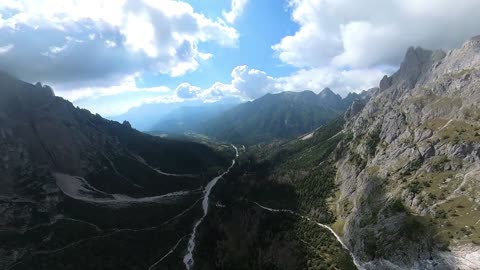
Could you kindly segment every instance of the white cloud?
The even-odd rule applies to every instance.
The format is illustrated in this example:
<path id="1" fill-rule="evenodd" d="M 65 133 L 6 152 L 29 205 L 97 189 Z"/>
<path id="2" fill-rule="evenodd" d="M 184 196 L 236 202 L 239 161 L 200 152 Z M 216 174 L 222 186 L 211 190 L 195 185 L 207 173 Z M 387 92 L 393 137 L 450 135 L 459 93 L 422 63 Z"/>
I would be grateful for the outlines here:
<path id="1" fill-rule="evenodd" d="M 392 70 L 387 68 L 386 69 L 378 68 L 343 70 L 331 67 L 325 67 L 319 68 L 302 69 L 288 76 L 275 79 L 275 88 L 279 91 L 295 91 L 310 90 L 317 92 L 327 87 L 331 88 L 335 92 L 345 97 L 349 92 L 360 92 L 371 88 L 378 85 L 381 78 L 387 74 L 391 74 Z"/>
<path id="2" fill-rule="evenodd" d="M 247 100 L 255 99 L 269 93 L 274 93 L 284 91 L 296 91 L 311 90 L 315 92 L 319 92 L 326 87 L 330 87 L 333 91 L 345 97 L 349 92 L 360 92 L 378 85 L 380 80 L 385 74 L 389 74 L 394 71 L 390 68 L 386 67 L 382 68 L 376 68 L 341 70 L 334 67 L 330 67 L 301 69 L 287 76 L 279 77 L 275 77 L 269 76 L 266 72 L 243 65 L 234 68 L 231 73 L 232 79 L 230 83 L 226 83 L 216 82 L 210 87 L 199 92 L 198 97 L 204 100 L 214 101 L 233 96 Z"/>
<path id="3" fill-rule="evenodd" d="M 421 46 L 427 48 L 449 48 L 456 47 L 469 38 L 480 33 L 480 20 L 475 19 L 480 8 L 480 1 L 474 0 L 460 0 L 456 1 L 440 0 L 436 1 L 426 0 L 395 0 L 391 1 L 377 0 L 366 0 L 362 1 L 350 0 L 289 0 L 292 13 L 292 20 L 298 24 L 300 28 L 295 34 L 285 37 L 277 44 L 272 47 L 283 62 L 302 68 L 316 68 L 330 65 L 342 68 L 367 68 L 379 65 L 398 65 L 409 46 Z"/>
<path id="4" fill-rule="evenodd" d="M 130 47 L 134 51 L 141 51 L 145 52 L 148 56 L 154 58 L 158 56 L 158 49 L 155 42 L 155 29 L 150 20 L 148 14 L 141 14 L 135 15 L 130 12 L 127 17 L 123 33 L 126 39 L 125 44 Z"/>
<path id="5" fill-rule="evenodd" d="M 176 95 L 180 98 L 185 99 L 189 99 L 196 98 L 201 89 L 201 88 L 194 86 L 193 86 L 188 83 L 183 83 L 179 85 L 178 85 L 175 91 Z"/>
<path id="6" fill-rule="evenodd" d="M 112 96 L 127 92 L 152 92 L 167 93 L 171 91 L 170 87 L 164 86 L 159 86 L 142 88 L 138 87 L 136 81 L 138 78 L 138 74 L 134 74 L 121 78 L 116 84 L 107 86 L 99 86 L 95 85 L 87 86 L 79 88 L 71 89 L 68 85 L 65 87 L 60 86 L 60 87 L 54 89 L 56 95 L 60 96 L 73 102 L 83 99 L 90 98 L 94 99 L 99 97 Z"/>
<path id="7" fill-rule="evenodd" d="M 234 68 L 231 74 L 232 78 L 233 78 L 231 83 L 233 87 L 239 91 L 239 93 L 247 98 L 256 98 L 265 94 L 269 92 L 275 91 L 274 86 L 274 79 L 261 70 L 253 69 L 245 65 L 241 66 L 238 66 Z"/>
<path id="8" fill-rule="evenodd" d="M 160 1 L 144 0 L 125 0 L 113 1 L 107 0 L 87 1 L 65 0 L 9 0 L 0 2 L 0 14 L 9 14 L 0 16 L 0 40 L 14 47 L 3 47 L 0 68 L 29 81 L 42 81 L 62 90 L 75 90 L 98 87 L 103 88 L 118 86 L 130 76 L 145 72 L 167 74 L 171 76 L 179 76 L 197 69 L 201 62 L 213 57 L 211 52 L 200 51 L 198 44 L 205 42 L 214 42 L 222 46 L 236 46 L 238 41 L 238 32 L 219 18 L 213 19 L 195 11 L 190 4 L 181 1 L 165 0 Z"/>
<path id="9" fill-rule="evenodd" d="M 231 73 L 231 77 L 232 79 L 230 83 L 226 83 L 216 82 L 210 87 L 200 92 L 199 98 L 209 101 L 214 101 L 230 97 L 235 97 L 248 100 L 257 98 L 269 92 L 276 92 L 275 85 L 275 79 L 268 75 L 263 71 L 251 68 L 245 65 L 234 67 Z"/>
<path id="10" fill-rule="evenodd" d="M 234 88 L 231 84 L 227 84 L 219 82 L 215 82 L 212 86 L 204 90 L 202 90 L 199 96 L 204 102 L 206 102 L 210 103 L 229 98 L 236 98 L 243 99 L 243 97 L 240 97 L 240 94 L 238 90 Z"/>
<path id="11" fill-rule="evenodd" d="M 231 10 L 228 12 L 224 11 L 222 12 L 225 19 L 225 20 L 231 24 L 233 24 L 238 17 L 241 16 L 244 11 L 245 7 L 247 4 L 248 0 L 231 0 Z"/>
<path id="12" fill-rule="evenodd" d="M 185 102 L 186 100 L 179 98 L 175 95 L 170 95 L 167 93 L 157 93 L 153 92 L 152 95 L 148 96 L 143 93 L 143 97 L 125 98 L 119 98 L 114 101 L 109 98 L 96 97 L 84 99 L 74 103 L 76 105 L 89 110 L 94 113 L 98 113 L 104 117 L 114 117 L 125 113 L 134 108 L 135 108 L 150 104 L 158 104 L 181 103 Z M 121 94 L 118 96 L 121 97 Z"/>
<path id="13" fill-rule="evenodd" d="M 178 97 L 179 96 L 171 95 L 165 95 L 161 96 L 154 97 L 148 98 L 146 98 L 141 101 L 139 105 L 135 105 L 132 107 L 137 107 L 144 104 L 149 104 L 168 103 L 180 103 L 185 101 L 186 100 Z"/>
<path id="14" fill-rule="evenodd" d="M 180 84 L 172 91 L 165 87 L 159 90 L 172 93 L 156 98 L 150 98 L 147 103 L 155 103 L 160 102 L 164 103 L 166 99 L 172 102 L 183 102 L 187 100 L 196 100 L 207 103 L 230 99 L 250 100 L 260 97 L 267 93 L 282 91 L 276 87 L 286 85 L 286 81 L 281 81 L 268 75 L 263 71 L 251 68 L 245 65 L 234 67 L 231 73 L 231 81 L 228 83 L 216 82 L 209 87 L 204 89 L 186 82 Z M 134 86 L 134 79 L 126 81 L 118 86 L 108 88 L 101 91 L 110 95 L 121 93 L 115 90 L 123 88 L 136 89 L 133 91 L 148 91 L 144 88 L 139 89 Z M 72 94 L 66 97 L 75 100 L 75 92 L 71 92 Z M 88 96 L 88 91 L 85 96 Z"/>

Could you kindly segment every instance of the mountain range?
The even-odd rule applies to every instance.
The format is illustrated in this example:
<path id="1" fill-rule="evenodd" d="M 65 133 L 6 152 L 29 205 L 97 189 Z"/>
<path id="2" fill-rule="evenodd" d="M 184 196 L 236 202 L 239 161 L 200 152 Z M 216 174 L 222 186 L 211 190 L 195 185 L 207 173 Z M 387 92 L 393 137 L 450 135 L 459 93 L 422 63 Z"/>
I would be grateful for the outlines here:
<path id="1" fill-rule="evenodd" d="M 201 130 L 203 125 L 204 125 L 209 121 L 227 111 L 233 107 L 235 107 L 235 103 L 226 103 L 221 102 L 217 103 L 209 103 L 193 106 L 182 106 L 172 110 L 167 114 L 156 121 L 150 131 L 172 133 L 177 134 L 181 134 L 189 132 L 193 132 Z"/>
<path id="2" fill-rule="evenodd" d="M 241 103 L 239 99 L 233 98 L 230 98 L 216 102 L 207 103 L 197 100 L 186 100 L 182 102 L 162 103 L 151 103 L 132 108 L 125 113 L 120 115 L 109 117 L 109 119 L 119 122 L 127 121 L 131 124 L 133 128 L 146 132 L 153 131 L 160 131 L 170 133 L 181 133 L 194 130 L 204 122 Z"/>
<path id="3" fill-rule="evenodd" d="M 365 91 L 359 94 L 351 93 L 343 99 L 327 87 L 318 94 L 311 91 L 295 92 L 283 92 L 276 94 L 268 94 L 260 98 L 253 101 L 244 103 L 224 112 L 220 115 L 209 120 L 197 131 L 218 139 L 240 144 L 254 144 L 262 142 L 269 142 L 276 139 L 288 139 L 306 133 L 315 129 L 331 120 L 341 116 L 354 100 L 358 100 L 364 102 L 368 100 L 369 92 Z"/>
<path id="4" fill-rule="evenodd" d="M 377 87 L 360 94 L 352 94 L 343 99 L 328 89 L 316 94 L 310 91 L 271 94 L 226 110 L 199 126 L 207 135 L 239 145 L 228 145 L 206 140 L 207 144 L 161 138 L 142 133 L 132 128 L 129 122 L 120 123 L 104 119 L 55 96 L 52 89 L 39 83 L 34 85 L 0 74 L 0 235 L 0 268 L 9 269 L 254 269 L 478 269 L 480 262 L 480 36 L 467 41 L 459 48 L 447 51 L 409 47 L 397 72 L 382 79 Z M 172 118 L 176 124 L 189 117 Z M 171 124 L 179 130 L 186 130 L 183 125 Z"/>
<path id="5" fill-rule="evenodd" d="M 210 103 L 203 103 L 196 101 L 191 101 L 184 103 L 149 104 L 134 108 L 125 114 L 110 118 L 120 122 L 128 120 L 135 128 L 157 134 L 181 134 L 193 132 L 207 135 L 218 140 L 242 144 L 253 144 L 263 142 L 270 142 L 277 139 L 288 139 L 308 132 L 343 114 L 355 99 L 364 102 L 368 101 L 370 91 L 364 91 L 360 93 L 350 93 L 344 99 L 329 88 L 325 88 L 318 95 L 311 91 L 293 92 L 282 92 L 274 94 L 268 94 L 255 100 L 239 104 L 237 100 L 221 101 Z"/>

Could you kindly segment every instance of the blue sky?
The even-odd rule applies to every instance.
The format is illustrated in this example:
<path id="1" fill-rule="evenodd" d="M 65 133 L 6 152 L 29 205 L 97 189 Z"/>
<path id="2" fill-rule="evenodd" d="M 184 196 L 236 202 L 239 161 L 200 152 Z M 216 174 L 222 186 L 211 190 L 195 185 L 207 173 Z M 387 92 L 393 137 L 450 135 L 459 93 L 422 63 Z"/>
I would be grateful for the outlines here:
<path id="1" fill-rule="evenodd" d="M 286 35 L 294 34 L 299 26 L 290 20 L 290 15 L 285 2 L 283 6 L 279 0 L 263 0 L 261 1 L 251 1 L 247 3 L 241 16 L 235 21 L 234 26 L 239 34 L 238 46 L 232 47 L 223 47 L 213 42 L 200 43 L 198 48 L 202 51 L 215 52 L 214 57 L 205 63 L 195 71 L 179 78 L 172 78 L 166 75 L 145 74 L 140 85 L 149 87 L 161 84 L 174 88 L 179 84 L 186 81 L 206 89 L 216 81 L 230 81 L 230 73 L 236 66 L 244 65 L 264 71 L 272 76 L 285 76 L 296 70 L 292 67 L 284 64 L 275 56 L 271 46 L 277 43 Z M 222 11 L 230 9 L 230 1 L 208 1 L 192 0 L 187 2 L 195 9 L 210 17 L 222 17 Z"/>
<path id="2" fill-rule="evenodd" d="M 349 92 L 360 91 L 377 86 L 380 79 L 396 71 L 409 45 L 433 49 L 449 49 L 458 46 L 470 37 L 480 34 L 480 20 L 474 20 L 480 7 L 480 0 L 437 0 L 434 6 L 428 0 L 385 1 L 381 0 L 258 0 L 106 0 L 86 1 L 64 0 L 2 0 L 0 4 L 0 69 L 32 83 L 39 81 L 51 85 L 57 94 L 80 106 L 107 117 L 122 114 L 132 108 L 152 103 L 215 102 L 227 99 L 251 100 L 272 92 L 312 90 L 318 92 L 327 86 L 343 96 Z"/>
<path id="3" fill-rule="evenodd" d="M 166 74 L 160 74 L 152 72 L 145 72 L 141 77 L 136 79 L 137 86 L 141 89 L 162 85 L 174 89 L 179 85 L 186 82 L 202 88 L 208 88 L 217 81 L 226 82 L 231 81 L 231 72 L 235 67 L 244 65 L 261 70 L 272 76 L 286 76 L 293 72 L 295 68 L 280 61 L 271 46 L 278 43 L 284 36 L 294 34 L 298 29 L 298 25 L 291 21 L 287 3 L 280 5 L 278 0 L 267 0 L 263 1 L 248 2 L 241 16 L 235 20 L 234 25 L 239 33 L 238 45 L 231 47 L 223 47 L 213 42 L 200 43 L 198 47 L 200 51 L 215 52 L 214 56 L 194 71 L 179 77 L 172 77 Z M 80 99 L 75 101 L 76 105 L 93 109 L 100 107 L 115 107 L 115 105 L 128 106 L 133 99 L 139 103 L 146 98 L 153 98 L 159 95 L 155 92 L 126 92 L 119 95 Z M 193 0 L 187 1 L 193 8 L 209 17 L 221 17 L 223 11 L 230 9 L 230 1 L 206 1 Z M 107 111 L 107 115 L 116 113 Z M 171 91 L 164 94 L 169 95 Z"/>

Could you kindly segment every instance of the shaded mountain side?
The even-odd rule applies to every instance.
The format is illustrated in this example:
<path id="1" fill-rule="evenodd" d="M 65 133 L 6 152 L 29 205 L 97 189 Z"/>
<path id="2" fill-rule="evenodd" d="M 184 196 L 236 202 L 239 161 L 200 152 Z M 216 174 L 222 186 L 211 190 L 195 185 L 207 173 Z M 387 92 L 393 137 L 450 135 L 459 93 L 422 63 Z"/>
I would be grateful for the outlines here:
<path id="1" fill-rule="evenodd" d="M 34 162 L 46 164 L 60 171 L 80 174 L 89 169 L 87 163 L 89 156 L 128 151 L 141 156 L 151 165 L 158 166 L 166 171 L 177 172 L 199 173 L 209 166 L 218 162 L 222 159 L 210 149 L 204 145 L 182 141 L 168 140 L 144 134 L 132 128 L 127 121 L 122 124 L 104 119 L 100 116 L 91 114 L 86 110 L 75 108 L 71 103 L 53 95 L 53 91 L 48 86 L 32 85 L 19 81 L 4 75 L 1 79 L 0 104 L 3 137 L 9 136 L 13 139 L 24 144 L 25 150 Z"/>
<path id="2" fill-rule="evenodd" d="M 256 100 L 239 105 L 234 108 L 227 111 L 220 116 L 208 121 L 200 130 L 200 132 L 219 139 L 244 144 L 253 144 L 261 142 L 267 142 L 277 139 L 291 138 L 312 130 L 343 114 L 350 104 L 357 96 L 361 100 L 368 100 L 368 93 L 349 95 L 349 99 L 343 99 L 338 95 L 333 93 L 330 89 L 326 88 L 317 95 L 311 91 L 297 92 L 284 92 L 276 94 L 268 94 Z"/>
<path id="3" fill-rule="evenodd" d="M 213 148 L 197 143 L 164 139 L 148 135 L 131 128 L 128 122 L 119 124 L 75 107 L 69 102 L 55 96 L 52 89 L 39 83 L 35 85 L 23 82 L 2 73 L 0 79 L 0 194 L 0 269 L 81 269 L 90 268 L 115 269 L 141 266 L 147 268 L 154 263 L 158 253 L 166 252 L 182 236 L 187 234 L 200 208 L 198 201 L 201 195 L 199 188 L 217 172 L 229 166 L 234 153 L 226 147 Z M 105 260 L 99 261 L 95 258 L 100 252 Z M 118 257 L 114 262 L 105 259 Z M 128 239 L 129 245 L 121 244 Z"/>

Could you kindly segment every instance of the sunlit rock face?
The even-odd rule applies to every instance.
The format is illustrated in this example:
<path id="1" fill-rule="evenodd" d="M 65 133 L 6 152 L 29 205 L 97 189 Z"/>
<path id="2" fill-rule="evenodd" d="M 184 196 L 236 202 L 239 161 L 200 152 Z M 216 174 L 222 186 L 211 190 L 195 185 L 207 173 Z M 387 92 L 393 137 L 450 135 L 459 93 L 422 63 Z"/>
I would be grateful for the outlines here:
<path id="1" fill-rule="evenodd" d="M 420 48 L 409 48 L 399 70 L 390 77 L 384 77 L 380 83 L 379 91 L 374 95 L 360 113 L 352 117 L 346 125 L 353 138 L 345 155 L 337 164 L 338 170 L 336 181 L 343 190 L 337 204 L 347 206 L 338 213 L 339 218 L 346 221 L 344 228 L 346 241 L 355 253 L 365 261 L 368 269 L 397 269 L 394 267 L 422 269 L 474 269 L 475 264 L 480 265 L 478 239 L 480 213 L 479 196 L 480 186 L 476 180 L 480 175 L 479 165 L 480 157 L 480 69 L 480 39 L 476 36 L 459 48 L 448 52 L 427 50 Z"/>

